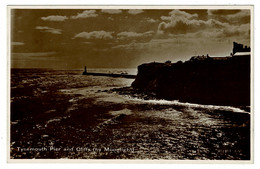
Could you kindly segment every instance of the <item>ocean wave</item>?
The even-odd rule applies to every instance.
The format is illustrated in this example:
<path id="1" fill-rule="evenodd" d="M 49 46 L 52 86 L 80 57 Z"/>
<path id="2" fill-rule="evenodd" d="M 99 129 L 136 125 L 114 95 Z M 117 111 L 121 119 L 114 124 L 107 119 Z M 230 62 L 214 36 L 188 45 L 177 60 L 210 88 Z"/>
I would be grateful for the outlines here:
<path id="1" fill-rule="evenodd" d="M 246 113 L 250 114 L 250 112 L 246 111 L 236 107 L 228 106 L 210 105 L 197 104 L 193 103 L 184 102 L 180 102 L 177 100 L 170 101 L 161 99 L 159 100 L 146 100 L 138 98 L 130 98 L 130 100 L 142 103 L 158 105 L 172 105 L 183 106 L 191 108 L 200 108 L 209 110 L 213 110 L 228 111 L 240 113 Z"/>

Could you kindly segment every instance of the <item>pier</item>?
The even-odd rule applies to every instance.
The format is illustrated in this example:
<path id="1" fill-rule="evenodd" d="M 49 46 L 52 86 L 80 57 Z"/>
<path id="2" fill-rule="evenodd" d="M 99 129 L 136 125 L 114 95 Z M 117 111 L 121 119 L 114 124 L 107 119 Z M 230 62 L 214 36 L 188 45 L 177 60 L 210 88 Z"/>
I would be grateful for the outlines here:
<path id="1" fill-rule="evenodd" d="M 113 77 L 124 78 L 135 79 L 136 77 L 136 75 L 123 74 L 119 74 L 107 73 L 95 73 L 87 72 L 86 67 L 85 65 L 85 70 L 82 74 L 82 75 L 86 75 L 99 76 L 104 76 Z"/>

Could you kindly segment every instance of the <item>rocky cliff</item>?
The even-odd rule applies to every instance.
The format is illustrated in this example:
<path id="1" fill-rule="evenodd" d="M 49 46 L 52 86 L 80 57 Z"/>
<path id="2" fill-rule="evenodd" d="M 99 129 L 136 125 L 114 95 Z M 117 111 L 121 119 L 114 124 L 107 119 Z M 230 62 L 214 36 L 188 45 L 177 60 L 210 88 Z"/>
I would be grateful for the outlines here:
<path id="1" fill-rule="evenodd" d="M 192 59 L 183 63 L 182 62 L 172 63 L 149 63 L 138 66 L 138 74 L 135 80 L 132 84 L 132 87 L 137 90 L 148 93 L 155 93 L 157 99 L 177 100 L 185 102 L 221 105 L 250 105 L 250 55 L 245 57 L 232 57 L 221 60 L 215 60 L 212 58 L 201 60 Z"/>

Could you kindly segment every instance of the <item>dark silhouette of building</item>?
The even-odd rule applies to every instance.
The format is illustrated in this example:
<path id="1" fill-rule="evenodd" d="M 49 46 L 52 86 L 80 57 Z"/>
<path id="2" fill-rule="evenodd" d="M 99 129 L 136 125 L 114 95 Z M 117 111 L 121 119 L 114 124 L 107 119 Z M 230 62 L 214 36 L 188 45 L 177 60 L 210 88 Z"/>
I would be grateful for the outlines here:
<path id="1" fill-rule="evenodd" d="M 233 49 L 232 58 L 236 60 L 240 60 L 240 62 L 245 62 L 250 63 L 250 58 L 251 54 L 250 51 L 251 51 L 250 47 L 246 46 L 242 45 L 244 44 L 238 44 L 240 43 L 233 42 Z"/>
<path id="2" fill-rule="evenodd" d="M 169 64 L 171 64 L 171 62 L 172 61 L 168 60 L 164 63 Z"/>
<path id="3" fill-rule="evenodd" d="M 210 59 L 212 60 L 219 61 L 227 60 L 232 58 L 235 59 L 245 59 L 250 60 L 250 49 L 251 51 L 250 47 L 246 46 L 245 46 L 242 44 L 236 43 L 238 42 L 233 42 L 233 46 L 232 53 L 230 53 L 230 56 L 209 56 L 207 53 L 207 56 L 201 55 L 203 56 L 195 56 L 191 57 L 190 61 L 194 61 Z"/>
<path id="4" fill-rule="evenodd" d="M 250 52 L 251 51 L 250 47 L 246 46 L 242 45 L 244 44 L 238 44 L 240 43 L 233 42 L 233 55 L 234 55 L 238 52 Z"/>
<path id="5" fill-rule="evenodd" d="M 209 57 L 208 53 L 205 57 L 204 55 L 200 56 L 201 55 L 191 57 L 190 61 L 197 61 L 202 60 L 200 61 L 208 59 Z"/>

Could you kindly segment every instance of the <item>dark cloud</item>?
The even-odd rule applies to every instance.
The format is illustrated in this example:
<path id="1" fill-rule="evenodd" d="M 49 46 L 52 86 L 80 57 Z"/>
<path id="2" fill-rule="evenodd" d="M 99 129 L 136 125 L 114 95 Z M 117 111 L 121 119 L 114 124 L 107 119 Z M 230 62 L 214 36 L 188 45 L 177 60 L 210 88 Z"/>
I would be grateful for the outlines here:
<path id="1" fill-rule="evenodd" d="M 241 12 L 241 10 L 236 10 L 232 9 L 228 10 L 230 9 L 209 9 L 208 12 L 209 15 L 231 15 Z"/>
<path id="2" fill-rule="evenodd" d="M 242 10 L 239 12 L 234 14 L 226 15 L 225 18 L 227 19 L 227 23 L 228 22 L 239 25 L 242 24 L 246 24 L 250 23 L 250 10 Z"/>
<path id="3" fill-rule="evenodd" d="M 208 10 L 209 17 L 220 21 L 222 22 L 226 22 L 231 24 L 235 24 L 237 25 L 250 23 L 250 10 Z"/>

